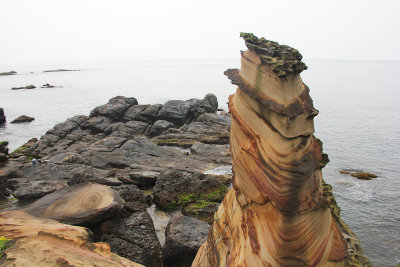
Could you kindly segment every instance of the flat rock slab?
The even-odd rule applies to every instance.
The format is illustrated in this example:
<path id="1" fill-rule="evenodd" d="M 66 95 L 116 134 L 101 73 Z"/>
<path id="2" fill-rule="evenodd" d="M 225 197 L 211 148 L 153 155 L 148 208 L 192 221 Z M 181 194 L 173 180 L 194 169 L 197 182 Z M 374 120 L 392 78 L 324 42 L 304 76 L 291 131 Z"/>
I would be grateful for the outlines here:
<path id="1" fill-rule="evenodd" d="M 23 211 L 19 210 L 12 211 L 6 211 L 0 213 L 0 236 L 3 236 L 9 239 L 13 239 L 29 237 L 35 237 L 40 232 L 44 232 L 63 236 L 67 236 L 71 238 L 78 239 L 86 240 L 89 238 L 89 234 L 86 228 L 82 227 L 74 226 L 63 224 L 54 220 L 35 217 Z"/>
<path id="2" fill-rule="evenodd" d="M 39 217 L 53 219 L 57 220 L 64 223 L 75 225 L 88 225 L 102 221 L 110 217 L 115 215 L 118 211 L 122 209 L 124 201 L 119 195 L 119 194 L 107 186 L 98 184 L 88 183 L 74 185 L 52 193 L 38 200 L 29 206 L 26 210 L 29 214 Z"/>

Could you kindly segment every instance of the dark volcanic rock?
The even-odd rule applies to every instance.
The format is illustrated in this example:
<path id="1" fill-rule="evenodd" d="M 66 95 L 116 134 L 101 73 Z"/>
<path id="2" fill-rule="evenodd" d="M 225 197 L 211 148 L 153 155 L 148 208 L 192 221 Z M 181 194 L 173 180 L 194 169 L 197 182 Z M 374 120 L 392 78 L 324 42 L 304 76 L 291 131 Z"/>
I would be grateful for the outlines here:
<path id="1" fill-rule="evenodd" d="M 173 100 L 166 102 L 160 110 L 158 114 L 159 119 L 168 121 L 180 126 L 191 121 L 196 118 L 200 115 L 207 112 L 212 113 L 216 112 L 218 106 L 218 102 L 214 94 L 207 94 L 203 100 L 196 99 L 192 99 L 184 101 L 180 100 Z"/>
<path id="2" fill-rule="evenodd" d="M 124 199 L 125 203 L 124 210 L 126 214 L 130 214 L 130 213 L 142 211 L 146 211 L 147 207 L 147 200 L 144 194 L 144 192 L 134 185 L 123 185 L 121 186 L 113 187 L 114 190 L 118 192 L 120 196 Z"/>
<path id="3" fill-rule="evenodd" d="M 19 123 L 30 122 L 34 120 L 34 118 L 29 116 L 23 115 L 20 116 L 12 121 L 10 122 L 13 123 Z"/>
<path id="4" fill-rule="evenodd" d="M 117 96 L 110 99 L 108 103 L 97 107 L 92 110 L 90 114 L 90 118 L 91 117 L 103 116 L 115 121 L 121 119 L 124 115 L 125 113 L 130 107 L 138 104 L 137 100 L 133 97 L 129 98 L 121 96 Z"/>
<path id="5" fill-rule="evenodd" d="M 94 133 L 98 133 L 103 132 L 106 128 L 110 126 L 112 122 L 112 120 L 106 117 L 102 116 L 96 116 L 98 117 L 93 117 L 86 121 L 83 127 L 93 132 Z"/>
<path id="6" fill-rule="evenodd" d="M 199 199 L 216 202 L 220 202 L 227 191 L 227 186 L 231 180 L 225 176 L 220 176 L 208 175 L 200 173 L 192 173 L 180 171 L 171 171 L 173 170 L 162 173 L 159 177 L 153 190 L 155 204 L 162 209 L 167 210 L 173 210 L 191 201 Z"/>
<path id="7" fill-rule="evenodd" d="M 163 249 L 164 262 L 166 267 L 173 267 L 190 266 L 195 257 L 198 250 L 202 244 L 206 241 L 210 225 L 202 221 L 177 213 L 173 215 L 168 223 L 165 233 L 166 239 Z"/>
<path id="8" fill-rule="evenodd" d="M 157 136 L 164 132 L 166 130 L 174 126 L 174 124 L 170 122 L 163 120 L 157 120 L 153 125 L 150 130 L 149 135 L 151 137 Z"/>
<path id="9" fill-rule="evenodd" d="M 160 175 L 160 173 L 159 172 L 149 171 L 132 171 L 134 172 L 130 172 L 129 175 L 130 179 L 132 180 L 134 184 L 141 188 L 152 188 L 155 184 L 156 181 Z"/>
<path id="10" fill-rule="evenodd" d="M 101 237 L 101 241 L 106 242 L 110 245 L 112 251 L 121 256 L 129 259 L 135 262 L 140 263 L 148 267 L 155 267 L 162 266 L 162 257 L 161 246 L 155 232 L 153 222 L 150 216 L 147 212 L 138 212 L 132 214 L 127 218 L 103 223 L 101 229 L 105 232 Z"/>
<path id="11" fill-rule="evenodd" d="M 154 122 L 156 119 L 158 113 L 162 106 L 161 104 L 154 104 L 156 105 L 152 105 L 148 106 L 136 115 L 135 120 L 137 120 L 149 123 L 150 124 L 154 123 Z"/>
<path id="12" fill-rule="evenodd" d="M 229 144 L 230 116 L 212 113 L 204 113 L 197 118 L 197 120 L 185 125 L 178 129 L 170 128 L 160 135 L 152 139 L 155 144 L 162 145 L 171 145 L 183 147 L 189 147 L 197 142 L 201 142 L 209 144 Z"/>
<path id="13" fill-rule="evenodd" d="M 0 125 L 6 122 L 6 116 L 5 116 L 3 108 L 0 107 Z"/>
<path id="14" fill-rule="evenodd" d="M 24 183 L 18 183 L 15 191 L 13 191 L 13 196 L 21 200 L 34 199 L 42 197 L 55 191 L 67 187 L 67 182 L 62 180 L 55 181 L 41 180 L 37 180 L 35 181 L 31 181 Z"/>

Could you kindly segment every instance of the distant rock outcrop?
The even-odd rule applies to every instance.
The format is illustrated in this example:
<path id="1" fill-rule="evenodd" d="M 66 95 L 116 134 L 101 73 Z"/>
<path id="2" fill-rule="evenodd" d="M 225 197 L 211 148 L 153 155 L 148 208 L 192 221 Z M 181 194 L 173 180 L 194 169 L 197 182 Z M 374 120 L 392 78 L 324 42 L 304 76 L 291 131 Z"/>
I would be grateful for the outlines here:
<path id="1" fill-rule="evenodd" d="M 7 72 L 2 72 L 1 71 L 0 76 L 2 76 L 16 75 L 18 73 L 15 71 L 11 71 Z"/>
<path id="2" fill-rule="evenodd" d="M 6 116 L 5 116 L 3 108 L 0 107 L 0 125 L 5 123 L 6 121 Z"/>
<path id="3" fill-rule="evenodd" d="M 37 87 L 33 85 L 27 85 L 23 87 L 15 87 L 11 88 L 11 90 L 15 90 L 30 89 L 34 89 Z"/>
<path id="4" fill-rule="evenodd" d="M 322 153 L 322 143 L 313 135 L 314 129 L 313 118 L 318 114 L 309 95 L 309 89 L 302 81 L 299 73 L 308 67 L 301 61 L 302 57 L 297 50 L 253 35 L 242 33 L 248 50 L 242 53 L 240 70 L 230 69 L 225 72 L 232 82 L 240 87 L 229 99 L 229 108 L 232 118 L 230 141 L 233 166 L 233 188 L 229 190 L 216 214 L 207 239 L 198 252 L 192 266 L 351 266 L 372 266 L 362 252 L 357 237 L 340 218 L 340 210 L 336 204 L 330 186 L 325 184 L 322 178 L 322 168 L 327 162 L 327 156 Z"/>
<path id="5" fill-rule="evenodd" d="M 30 122 L 34 120 L 34 118 L 26 115 L 22 115 L 12 121 L 10 122 L 14 124 L 15 123 L 19 123 Z"/>

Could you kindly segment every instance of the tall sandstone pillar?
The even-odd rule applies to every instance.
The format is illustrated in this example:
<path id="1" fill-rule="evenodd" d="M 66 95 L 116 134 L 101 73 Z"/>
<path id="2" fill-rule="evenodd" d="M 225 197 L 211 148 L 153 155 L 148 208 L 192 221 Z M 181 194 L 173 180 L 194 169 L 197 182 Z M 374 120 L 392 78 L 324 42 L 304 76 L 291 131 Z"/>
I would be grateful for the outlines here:
<path id="1" fill-rule="evenodd" d="M 371 266 L 367 258 L 363 255 L 357 238 L 340 218 L 340 211 L 332 195 L 331 187 L 323 182 L 322 169 L 328 161 L 327 155 L 322 152 L 322 142 L 313 135 L 314 127 L 313 118 L 318 114 L 309 95 L 309 89 L 302 81 L 300 73 L 308 67 L 302 62 L 302 56 L 296 49 L 257 37 L 252 34 L 242 33 L 248 50 L 241 54 L 241 70 L 229 69 L 225 73 L 232 82 L 238 86 L 237 92 L 229 97 L 229 108 L 232 118 L 230 141 L 233 164 L 233 186 L 227 194 L 215 215 L 207 240 L 199 250 L 192 266 L 291 266 Z"/>

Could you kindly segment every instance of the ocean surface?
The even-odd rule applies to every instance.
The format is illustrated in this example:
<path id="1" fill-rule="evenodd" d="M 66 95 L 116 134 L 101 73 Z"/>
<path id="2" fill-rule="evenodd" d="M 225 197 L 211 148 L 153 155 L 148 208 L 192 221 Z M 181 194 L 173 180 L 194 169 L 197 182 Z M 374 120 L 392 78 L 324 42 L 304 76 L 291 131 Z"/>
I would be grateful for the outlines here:
<path id="1" fill-rule="evenodd" d="M 365 253 L 375 266 L 390 267 L 400 263 L 400 88 L 400 62 L 308 61 L 308 69 L 302 73 L 303 80 L 310 88 L 315 107 L 321 112 L 315 119 L 316 136 L 324 142 L 324 151 L 329 154 L 330 162 L 323 170 L 324 179 L 333 186 L 334 195 L 342 211 L 341 216 L 359 237 Z M 106 103 L 110 98 L 119 95 L 136 97 L 140 103 L 148 104 L 161 103 L 173 99 L 201 98 L 208 92 L 214 93 L 218 98 L 220 108 L 227 109 L 227 99 L 236 89 L 222 73 L 228 68 L 238 68 L 240 63 L 239 59 L 233 60 L 201 61 L 135 62 L 95 63 L 89 64 L 68 64 L 53 66 L 18 66 L 11 69 L 6 66 L 0 67 L 0 72 L 15 70 L 19 74 L 14 76 L 0 76 L 0 107 L 4 108 L 8 123 L 0 129 L 0 141 L 8 140 L 11 152 L 32 137 L 39 137 L 56 124 L 78 114 L 88 115 L 95 106 Z M 343 169 L 356 169 L 377 174 L 379 178 L 369 181 L 363 181 L 338 172 Z M 46 89 L 40 88 L 29 90 L 9 90 L 13 87 L 19 87 L 32 84 L 38 87 L 46 83 L 63 87 Z M 23 114 L 35 117 L 32 123 L 10 124 L 11 120 Z M 61 68 L 76 69 L 81 71 L 43 73 L 44 70 Z"/>

